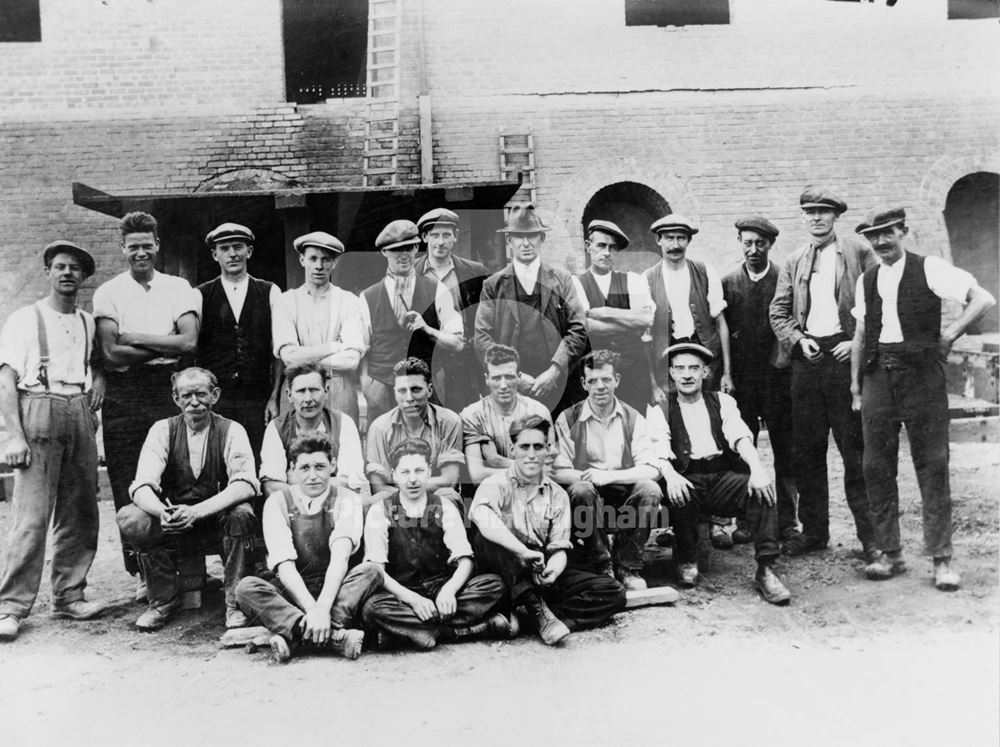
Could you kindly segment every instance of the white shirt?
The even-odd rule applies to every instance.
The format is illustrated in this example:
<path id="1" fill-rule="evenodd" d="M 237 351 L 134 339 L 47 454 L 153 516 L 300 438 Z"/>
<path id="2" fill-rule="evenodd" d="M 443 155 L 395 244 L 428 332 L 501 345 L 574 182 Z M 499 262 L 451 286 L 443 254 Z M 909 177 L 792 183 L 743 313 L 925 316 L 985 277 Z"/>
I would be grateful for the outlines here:
<path id="1" fill-rule="evenodd" d="M 92 379 L 87 361 L 95 346 L 95 319 L 88 313 L 78 309 L 69 315 L 58 312 L 43 300 L 35 304 L 21 308 L 10 315 L 0 332 L 0 365 L 9 365 L 17 377 L 17 388 L 21 391 L 44 392 L 46 387 L 39 381 L 40 353 L 36 307 L 41 310 L 45 326 L 49 352 L 47 375 L 50 391 L 59 394 L 76 394 L 91 389 Z"/>
<path id="2" fill-rule="evenodd" d="M 691 459 L 702 459 L 721 454 L 723 450 L 716 444 L 712 434 L 709 414 L 703 398 L 699 398 L 697 402 L 688 404 L 678 400 L 683 421 L 691 442 Z M 723 435 L 730 447 L 735 451 L 737 443 L 744 438 L 752 439 L 752 433 L 741 417 L 736 401 L 729 395 L 719 392 L 721 425 Z M 658 405 L 650 405 L 647 410 L 647 425 L 654 450 L 660 456 L 661 466 L 664 461 L 668 462 L 675 457 L 671 447 L 669 423 Z M 663 465 L 660 471 L 665 475 Z"/>
<path id="3" fill-rule="evenodd" d="M 515 275 L 521 286 L 524 292 L 528 294 L 532 293 L 536 285 L 541 263 L 541 259 L 537 256 L 530 264 L 524 264 L 515 260 L 512 263 Z"/>
<path id="4" fill-rule="evenodd" d="M 365 520 L 364 536 L 365 546 L 365 554 L 364 561 L 384 564 L 388 563 L 388 536 L 389 522 L 386 515 L 383 502 L 379 501 L 369 507 Z M 461 516 L 453 503 L 447 498 L 442 498 L 440 502 L 442 507 L 442 515 L 443 541 L 449 552 L 448 564 L 453 564 L 463 557 L 474 557 Z M 426 496 L 413 506 L 408 506 L 405 500 L 399 501 L 406 516 L 412 518 L 418 518 L 423 515 L 427 500 Z"/>
<path id="5" fill-rule="evenodd" d="M 347 478 L 349 487 L 355 491 L 363 490 L 368 483 L 364 473 L 364 462 L 358 430 L 352 418 L 344 413 L 340 413 L 339 449 L 336 474 Z M 288 475 L 289 468 L 286 449 L 281 440 L 275 419 L 268 423 L 263 436 L 260 457 L 261 457 L 260 478 L 261 482 L 267 481 L 290 482 Z M 326 433 L 325 423 L 321 420 L 315 431 Z"/>
<path id="6" fill-rule="evenodd" d="M 661 271 L 671 312 L 672 336 L 679 339 L 692 337 L 695 332 L 695 325 L 690 306 L 690 298 L 691 284 L 689 268 L 686 262 L 677 270 L 671 269 L 666 262 L 661 262 Z M 705 264 L 708 286 L 708 297 L 709 313 L 714 320 L 726 307 L 720 278 L 711 266 Z"/>
<path id="7" fill-rule="evenodd" d="M 578 418 L 586 430 L 586 452 L 585 459 L 587 467 L 600 470 L 618 470 L 625 469 L 623 462 L 625 450 L 626 426 L 624 410 L 620 402 L 616 397 L 612 412 L 602 421 L 591 408 L 589 399 L 584 401 Z M 641 414 L 636 417 L 629 444 L 634 466 L 658 464 L 649 436 L 645 419 Z M 565 410 L 557 419 L 555 427 L 557 438 L 558 452 L 553 465 L 555 469 L 574 469 L 576 460 L 576 446 L 570 430 Z"/>
<path id="8" fill-rule="evenodd" d="M 331 284 L 321 293 L 314 293 L 308 284 L 286 291 L 281 296 L 278 313 L 273 315 L 274 356 L 279 357 L 280 348 L 288 344 L 306 346 L 335 342 L 340 343 L 340 350 L 355 349 L 363 356 L 367 349 L 363 330 L 362 303 L 354 294 Z"/>
<path id="9" fill-rule="evenodd" d="M 627 290 L 631 309 L 655 308 L 648 283 L 642 275 L 629 271 L 626 275 Z M 610 290 L 611 273 L 602 275 L 589 271 L 606 301 Z M 584 312 L 588 311 L 591 307 L 581 281 L 578 277 L 574 275 L 572 281 Z"/>
<path id="10" fill-rule="evenodd" d="M 176 332 L 176 323 L 185 313 L 193 313 L 200 318 L 202 297 L 184 278 L 165 274 L 155 271 L 147 287 L 135 280 L 129 272 L 125 271 L 98 287 L 93 298 L 94 318 L 107 318 L 116 323 L 120 333 L 140 333 L 158 335 L 169 335 Z M 177 361 L 177 357 L 159 356 L 146 364 L 171 364 Z"/>
<path id="11" fill-rule="evenodd" d="M 896 343 L 903 342 L 903 335 L 898 313 L 898 290 L 906 260 L 905 253 L 902 258 L 892 265 L 880 264 L 877 271 L 876 288 L 882 300 L 882 326 L 878 342 L 885 343 Z M 967 271 L 957 268 L 938 257 L 930 256 L 924 259 L 924 274 L 929 288 L 940 299 L 964 304 L 970 290 L 976 282 L 975 278 Z M 851 313 L 858 321 L 864 321 L 866 310 L 864 294 L 863 275 L 857 281 L 855 292 L 855 305 Z"/>
<path id="12" fill-rule="evenodd" d="M 464 329 L 463 318 L 456 310 L 453 298 L 447 287 L 442 282 L 437 282 L 435 293 L 435 308 L 440 325 L 440 331 L 462 337 Z M 362 294 L 360 300 L 364 342 L 366 349 L 370 345 L 372 328 L 371 317 L 371 312 L 366 299 Z M 387 275 L 382 281 L 390 299 L 395 298 L 395 285 L 398 281 Z M 412 301 L 415 283 L 410 283 L 404 298 L 408 307 L 412 305 Z M 414 309 L 422 314 L 423 309 Z"/>
<path id="13" fill-rule="evenodd" d="M 836 271 L 837 243 L 834 241 L 817 251 L 812 274 L 809 280 L 809 309 L 806 321 L 806 331 L 813 337 L 826 337 L 840 334 L 842 330 L 839 318 L 839 310 L 836 292 Z"/>
<path id="14" fill-rule="evenodd" d="M 284 494 L 279 492 L 269 496 L 264 505 L 261 522 L 263 535 L 267 551 L 267 566 L 273 571 L 281 562 L 297 560 L 298 556 L 295 548 Z M 361 498 L 353 492 L 341 490 L 335 498 L 332 509 L 334 528 L 329 537 L 328 544 L 331 550 L 338 539 L 345 538 L 350 541 L 352 554 L 359 547 L 363 531 L 363 519 L 364 513 Z M 314 498 L 307 497 L 296 484 L 290 490 L 294 502 L 305 515 L 314 515 L 320 512 L 330 491 L 329 487 L 323 494 Z"/>
<path id="15" fill-rule="evenodd" d="M 753 282 L 758 282 L 766 276 L 770 270 L 771 266 L 770 260 L 768 260 L 767 264 L 761 272 L 757 273 L 752 272 L 747 265 L 744 265 L 749 279 Z"/>
<path id="16" fill-rule="evenodd" d="M 241 280 L 234 283 L 223 276 L 219 278 L 236 320 L 240 319 L 247 295 L 250 277 L 246 274 Z M 275 284 L 271 284 L 269 296 L 269 304 L 273 320 L 280 303 L 281 293 Z"/>

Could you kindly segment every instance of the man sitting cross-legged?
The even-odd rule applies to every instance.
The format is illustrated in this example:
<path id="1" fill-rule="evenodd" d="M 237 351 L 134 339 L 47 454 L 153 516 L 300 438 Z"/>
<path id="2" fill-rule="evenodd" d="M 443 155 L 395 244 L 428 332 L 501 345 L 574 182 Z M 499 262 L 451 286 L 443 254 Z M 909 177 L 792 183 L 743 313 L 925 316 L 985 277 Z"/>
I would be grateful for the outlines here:
<path id="1" fill-rule="evenodd" d="M 791 595 L 771 567 L 779 552 L 777 537 L 777 514 L 773 484 L 763 467 L 753 443 L 752 433 L 741 419 L 734 399 L 725 393 L 703 391 L 703 383 L 710 374 L 711 350 L 694 343 L 679 343 L 668 347 L 665 355 L 676 390 L 666 401 L 648 410 L 650 434 L 658 453 L 668 455 L 660 463 L 666 486 L 666 497 L 670 504 L 670 520 L 676 536 L 674 552 L 680 586 L 691 587 L 697 583 L 698 521 L 700 515 L 744 516 L 752 533 L 757 563 L 755 585 L 766 601 L 775 604 L 787 604 Z"/>
<path id="2" fill-rule="evenodd" d="M 382 573 L 376 565 L 367 563 L 349 569 L 350 558 L 360 545 L 363 528 L 363 510 L 360 497 L 348 489 L 330 486 L 337 462 L 337 450 L 327 435 L 313 431 L 296 436 L 289 448 L 291 486 L 270 495 L 265 505 L 262 522 L 269 568 L 277 572 L 277 584 L 255 577 L 244 578 L 237 587 L 236 594 L 241 608 L 261 621 L 273 634 L 269 642 L 277 661 L 285 663 L 299 644 L 308 643 L 329 647 L 346 658 L 355 659 L 361 654 L 363 631 L 351 628 L 366 598 L 381 587 Z"/>
<path id="3" fill-rule="evenodd" d="M 640 574 L 643 567 L 643 550 L 662 498 L 656 458 L 647 431 L 645 418 L 614 395 L 621 379 L 619 353 L 597 349 L 582 360 L 583 386 L 589 397 L 559 414 L 555 427 L 558 440 L 558 453 L 554 465 L 555 480 L 567 487 L 574 514 L 574 549 L 570 556 L 571 564 L 609 575 L 614 574 L 628 590 L 642 590 L 648 587 Z M 607 539 L 608 522 L 617 528 L 613 562 Z M 605 505 L 615 510 L 605 517 Z"/>
<path id="4" fill-rule="evenodd" d="M 434 648 L 439 641 L 488 634 L 504 638 L 513 637 L 517 632 L 508 619 L 496 611 L 505 596 L 502 579 L 494 574 L 473 575 L 472 553 L 459 512 L 452 502 L 428 491 L 431 449 L 425 441 L 408 439 L 398 445 L 390 456 L 393 477 L 399 491 L 370 506 L 365 521 L 365 560 L 384 568 L 383 591 L 370 597 L 363 607 L 364 622 L 424 650 Z"/>
<path id="5" fill-rule="evenodd" d="M 534 619 L 543 642 L 549 645 L 559 643 L 574 630 L 601 624 L 626 606 L 625 588 L 615 579 L 567 565 L 567 552 L 571 547 L 571 509 L 567 493 L 544 474 L 546 457 L 551 450 L 549 421 L 534 414 L 514 422 L 509 429 L 513 462 L 509 469 L 490 476 L 478 489 L 469 514 L 481 533 L 476 539 L 477 557 L 482 568 L 500 574 L 509 589 L 511 605 L 515 608 L 523 606 Z"/>

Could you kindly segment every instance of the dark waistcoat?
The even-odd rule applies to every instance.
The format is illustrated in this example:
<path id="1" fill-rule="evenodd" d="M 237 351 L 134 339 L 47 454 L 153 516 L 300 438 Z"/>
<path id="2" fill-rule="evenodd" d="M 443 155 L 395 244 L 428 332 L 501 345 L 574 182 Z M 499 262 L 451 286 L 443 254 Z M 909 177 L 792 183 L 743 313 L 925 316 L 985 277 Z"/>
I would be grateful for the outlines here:
<path id="1" fill-rule="evenodd" d="M 174 503 L 191 504 L 199 503 L 219 493 L 228 483 L 228 474 L 224 456 L 226 438 L 232 421 L 212 413 L 210 421 L 204 464 L 201 472 L 196 479 L 190 465 L 186 429 L 182 414 L 169 418 L 169 452 L 161 483 L 163 494 Z"/>
<path id="2" fill-rule="evenodd" d="M 400 326 L 393 309 L 393 305 L 384 283 L 381 279 L 363 292 L 371 315 L 371 343 L 366 357 L 369 376 L 383 382 L 392 382 L 392 368 L 401 360 L 410 356 L 420 358 L 431 366 L 435 343 L 423 330 L 411 333 Z M 419 312 L 428 326 L 440 330 L 440 324 L 435 304 L 437 282 L 418 275 L 415 278 L 411 308 Z"/>
<path id="3" fill-rule="evenodd" d="M 670 427 L 671 446 L 674 456 L 672 463 L 677 473 L 684 474 L 689 469 L 691 458 L 691 439 L 684 422 L 678 402 L 676 393 L 671 393 L 669 399 L 659 405 Z M 722 451 L 726 468 L 741 472 L 746 469 L 745 464 L 730 447 L 723 433 L 720 400 L 717 392 L 703 391 L 702 396 L 707 409 L 713 438 Z"/>

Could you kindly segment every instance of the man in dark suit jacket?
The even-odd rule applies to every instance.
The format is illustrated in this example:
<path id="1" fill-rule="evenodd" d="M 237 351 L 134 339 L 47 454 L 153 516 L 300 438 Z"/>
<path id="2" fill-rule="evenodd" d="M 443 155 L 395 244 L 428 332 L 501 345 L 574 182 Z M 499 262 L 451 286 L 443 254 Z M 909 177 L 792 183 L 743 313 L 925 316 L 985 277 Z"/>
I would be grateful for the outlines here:
<path id="1" fill-rule="evenodd" d="M 475 322 L 475 350 L 481 362 L 491 344 L 500 343 L 516 348 L 521 360 L 519 391 L 541 401 L 557 416 L 562 410 L 583 398 L 580 382 L 567 374 L 573 371 L 586 348 L 587 340 L 583 314 L 570 273 L 541 262 L 539 255 L 547 230 L 530 203 L 511 207 L 507 226 L 499 231 L 505 234 L 507 247 L 513 260 L 506 268 L 488 278 L 484 284 Z"/>
<path id="2" fill-rule="evenodd" d="M 483 264 L 456 255 L 452 252 L 460 234 L 460 220 L 457 214 L 445 208 L 437 208 L 421 216 L 417 223 L 419 234 L 427 249 L 427 254 L 416 262 L 416 274 L 436 281 L 444 285 L 452 295 L 455 307 L 462 315 L 465 334 L 471 338 L 483 284 L 490 273 Z M 459 412 L 480 397 L 481 369 L 469 340 L 463 349 L 457 352 L 439 350 L 434 361 L 434 367 L 441 370 L 442 375 L 439 379 L 443 385 L 437 392 L 439 398 L 446 407 Z"/>

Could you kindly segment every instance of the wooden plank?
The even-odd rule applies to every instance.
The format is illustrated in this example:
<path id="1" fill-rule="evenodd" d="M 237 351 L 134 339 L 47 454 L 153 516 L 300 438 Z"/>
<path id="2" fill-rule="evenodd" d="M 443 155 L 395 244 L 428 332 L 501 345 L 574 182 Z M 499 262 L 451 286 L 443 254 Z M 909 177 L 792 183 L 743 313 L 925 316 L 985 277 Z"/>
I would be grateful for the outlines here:
<path id="1" fill-rule="evenodd" d="M 253 627 L 237 628 L 228 630 L 220 637 L 220 647 L 227 648 L 241 647 L 251 644 L 266 646 L 268 641 L 271 636 L 271 632 L 265 627 L 261 626 L 251 626 Z"/>
<path id="2" fill-rule="evenodd" d="M 648 606 L 672 604 L 679 600 L 680 595 L 673 587 L 667 586 L 661 586 L 638 591 L 626 591 L 626 609 L 630 609 Z"/>

